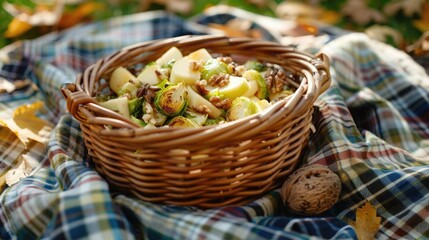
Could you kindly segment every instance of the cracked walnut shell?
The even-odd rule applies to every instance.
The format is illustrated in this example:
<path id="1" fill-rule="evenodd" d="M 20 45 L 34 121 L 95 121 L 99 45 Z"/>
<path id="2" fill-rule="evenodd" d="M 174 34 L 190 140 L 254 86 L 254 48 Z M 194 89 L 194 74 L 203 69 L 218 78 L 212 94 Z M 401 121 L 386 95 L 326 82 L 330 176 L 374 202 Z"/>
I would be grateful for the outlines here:
<path id="1" fill-rule="evenodd" d="M 341 182 L 338 176 L 327 167 L 319 164 L 315 164 L 300 168 L 291 175 L 288 178 L 284 183 L 281 190 L 281 194 L 283 201 L 288 209 L 292 212 L 302 215 L 313 215 L 321 213 L 332 207 L 337 201 L 341 191 Z"/>

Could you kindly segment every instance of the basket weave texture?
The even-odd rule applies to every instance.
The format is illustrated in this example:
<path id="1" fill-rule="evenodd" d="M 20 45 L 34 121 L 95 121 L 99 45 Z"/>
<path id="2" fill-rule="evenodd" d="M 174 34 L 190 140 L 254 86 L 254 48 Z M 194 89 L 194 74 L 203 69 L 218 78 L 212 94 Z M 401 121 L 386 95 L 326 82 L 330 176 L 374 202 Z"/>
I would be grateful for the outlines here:
<path id="1" fill-rule="evenodd" d="M 174 38 L 145 42 L 127 47 L 100 60 L 80 74 L 74 84 L 64 84 L 61 90 L 67 102 L 67 109 L 80 123 L 85 143 L 96 169 L 114 188 L 133 195 L 142 200 L 157 203 L 206 208 L 245 204 L 280 186 L 288 175 L 294 171 L 298 164 L 302 150 L 307 145 L 312 119 L 313 105 L 319 95 L 330 86 L 329 63 L 328 58 L 323 54 L 313 56 L 276 43 L 246 38 L 230 38 L 222 36 L 184 36 Z M 206 48 L 209 52 L 239 58 L 254 58 L 279 65 L 293 75 L 287 81 L 298 88 L 294 94 L 274 104 L 263 112 L 225 124 L 195 128 L 166 128 L 148 129 L 142 128 L 118 114 L 98 105 L 93 97 L 108 85 L 105 80 L 114 69 L 120 66 L 130 66 L 155 60 L 172 46 L 176 46 L 185 55 L 200 48 Z"/>

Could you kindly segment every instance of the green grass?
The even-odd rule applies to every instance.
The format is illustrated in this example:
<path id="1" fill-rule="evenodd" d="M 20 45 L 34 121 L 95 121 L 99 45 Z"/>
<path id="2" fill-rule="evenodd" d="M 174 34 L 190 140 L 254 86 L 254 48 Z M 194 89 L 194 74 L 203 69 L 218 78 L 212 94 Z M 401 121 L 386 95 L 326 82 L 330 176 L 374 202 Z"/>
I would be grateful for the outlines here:
<path id="1" fill-rule="evenodd" d="M 199 14 L 209 7 L 221 4 L 224 4 L 236 7 L 252 12 L 269 16 L 275 16 L 273 9 L 267 8 L 260 8 L 246 0 L 208 0 L 204 1 L 194 0 L 194 7 L 189 14 L 179 16 L 186 18 Z M 404 15 L 401 11 L 396 16 L 390 17 L 384 24 L 400 31 L 408 44 L 412 43 L 418 39 L 422 33 L 412 25 L 415 18 L 411 18 Z M 92 16 L 94 20 L 100 20 L 109 18 L 115 16 L 126 15 L 138 12 L 138 5 L 140 0 L 121 0 L 119 5 L 105 10 L 95 12 Z M 31 39 L 49 31 L 49 28 L 35 28 L 15 39 L 6 39 L 0 35 L 0 48 L 17 40 L 24 39 Z M 356 31 L 362 31 L 373 24 L 373 22 L 363 25 L 354 24 L 348 17 L 343 17 L 336 25 L 343 28 Z M 347 0 L 331 1 L 321 0 L 320 5 L 327 9 L 339 12 Z M 0 6 L 0 34 L 5 32 L 9 23 L 13 18 Z M 393 0 L 368 1 L 369 7 L 376 9 L 383 9 L 383 6 Z M 32 0 L 6 0 L 7 2 L 18 4 L 32 8 L 36 6 Z M 152 4 L 151 9 L 163 9 L 162 5 Z M 105 4 L 107 0 L 92 0 Z M 282 2 L 282 0 L 272 0 L 276 3 Z"/>

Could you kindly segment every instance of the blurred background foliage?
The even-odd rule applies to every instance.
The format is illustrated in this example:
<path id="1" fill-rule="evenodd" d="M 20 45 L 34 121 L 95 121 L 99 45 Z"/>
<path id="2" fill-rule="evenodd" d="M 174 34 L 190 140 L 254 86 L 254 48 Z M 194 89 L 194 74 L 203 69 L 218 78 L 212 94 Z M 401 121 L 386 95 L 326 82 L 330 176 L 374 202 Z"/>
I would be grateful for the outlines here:
<path id="1" fill-rule="evenodd" d="M 236 7 L 259 14 L 286 19 L 290 19 L 311 24 L 321 23 L 335 26 L 352 31 L 366 32 L 373 37 L 399 48 L 403 48 L 417 41 L 422 34 L 429 30 L 429 0 L 339 0 L 335 1 L 323 0 L 284 1 L 280 0 L 207 0 L 203 1 L 195 0 L 58 0 L 4 0 L 0 10 L 0 31 L 3 35 L 0 39 L 0 48 L 20 39 L 30 39 L 50 32 L 67 28 L 83 22 L 98 20 L 152 10 L 166 9 L 184 18 L 188 18 L 199 14 L 209 7 L 222 4 Z"/>

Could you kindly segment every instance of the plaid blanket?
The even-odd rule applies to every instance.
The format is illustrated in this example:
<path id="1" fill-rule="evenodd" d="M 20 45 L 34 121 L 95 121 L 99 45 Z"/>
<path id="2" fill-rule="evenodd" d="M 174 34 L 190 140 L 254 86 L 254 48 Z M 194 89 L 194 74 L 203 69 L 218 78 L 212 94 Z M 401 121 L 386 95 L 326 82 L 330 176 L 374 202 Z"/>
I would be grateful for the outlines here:
<path id="1" fill-rule="evenodd" d="M 309 217 L 297 216 L 287 211 L 277 188 L 252 203 L 242 206 L 232 206 L 203 210 L 193 207 L 168 206 L 145 202 L 110 191 L 106 183 L 91 166 L 77 121 L 66 112 L 65 102 L 58 89 L 64 83 L 73 82 L 77 74 L 96 60 L 126 45 L 147 40 L 190 34 L 205 34 L 204 25 L 210 22 L 222 23 L 236 16 L 229 14 L 202 15 L 188 22 L 164 12 L 149 12 L 80 26 L 61 32 L 53 33 L 34 40 L 17 43 L 9 53 L 7 61 L 0 60 L 0 77 L 12 82 L 29 78 L 34 84 L 10 93 L 0 93 L 0 113 L 4 114 L 20 105 L 42 100 L 45 106 L 39 117 L 55 123 L 47 145 L 36 143 L 22 146 L 14 134 L 0 126 L 0 177 L 13 167 L 24 153 L 33 162 L 31 174 L 5 189 L 0 196 L 0 239 L 358 239 L 355 230 L 348 222 L 355 219 L 356 209 L 368 202 L 375 207 L 382 220 L 376 239 L 418 239 L 429 238 L 429 191 L 429 79 L 424 69 L 403 52 L 367 38 L 362 34 L 327 30 L 329 37 L 310 46 L 312 51 L 324 51 L 331 59 L 332 86 L 316 101 L 313 122 L 317 131 L 311 134 L 308 146 L 304 151 L 303 160 L 306 164 L 324 164 L 341 177 L 342 189 L 339 201 L 328 211 L 320 215 Z M 255 26 L 263 30 L 265 40 L 281 41 L 271 29 L 266 29 L 265 19 L 254 19 Z"/>

